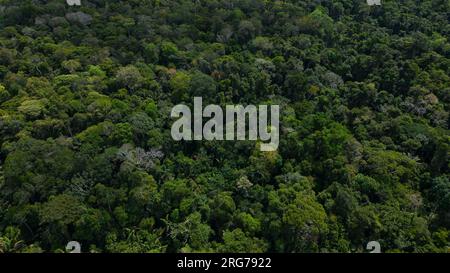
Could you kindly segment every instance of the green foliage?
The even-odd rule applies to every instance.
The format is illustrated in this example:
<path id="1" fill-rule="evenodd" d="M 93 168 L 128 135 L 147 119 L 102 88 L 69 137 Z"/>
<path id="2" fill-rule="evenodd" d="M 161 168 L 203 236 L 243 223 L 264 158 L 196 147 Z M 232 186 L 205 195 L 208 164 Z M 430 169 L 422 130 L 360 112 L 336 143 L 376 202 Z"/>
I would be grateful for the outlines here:
<path id="1" fill-rule="evenodd" d="M 26 101 L 22 102 L 18 109 L 19 112 L 24 114 L 27 118 L 31 119 L 35 119 L 39 117 L 44 113 L 45 107 L 44 101 L 40 100 L 24 100 Z"/>
<path id="2" fill-rule="evenodd" d="M 140 72 L 135 66 L 131 65 L 125 67 L 123 67 L 118 70 L 116 76 L 116 78 L 118 82 L 121 86 L 129 88 L 130 90 L 134 90 L 142 85 L 143 79 L 143 78 Z"/>
<path id="3" fill-rule="evenodd" d="M 10 94 L 3 85 L 0 84 L 0 103 L 5 101 L 9 99 L 10 95 Z"/>
<path id="4" fill-rule="evenodd" d="M 242 230 L 238 229 L 234 229 L 233 231 L 225 231 L 223 234 L 223 244 L 218 246 L 218 252 L 231 253 L 258 253 L 267 251 L 267 244 L 262 239 L 254 238 L 246 236 Z"/>
<path id="5" fill-rule="evenodd" d="M 169 82 L 170 86 L 173 91 L 176 100 L 179 101 L 187 100 L 188 98 L 188 92 L 191 80 L 191 79 L 190 75 L 184 72 L 180 71 L 179 71 L 171 78 Z"/>
<path id="6" fill-rule="evenodd" d="M 75 9 L 57 1 L 18 1 L 1 1 L 0 45 L 0 252 L 61 252 L 69 240 L 77 240 L 94 252 L 365 252 L 366 243 L 377 239 L 385 252 L 448 252 L 450 244 L 449 121 L 450 70 L 449 1 L 387 1 L 381 6 L 370 7 L 363 1 L 238 1 L 220 0 L 190 1 L 90 1 L 81 8 L 87 19 L 70 16 L 70 25 L 65 17 Z M 280 145 L 276 152 L 260 152 L 260 142 L 248 141 L 175 142 L 170 135 L 170 108 L 179 103 L 191 104 L 194 96 L 202 96 L 204 105 L 280 104 Z"/>

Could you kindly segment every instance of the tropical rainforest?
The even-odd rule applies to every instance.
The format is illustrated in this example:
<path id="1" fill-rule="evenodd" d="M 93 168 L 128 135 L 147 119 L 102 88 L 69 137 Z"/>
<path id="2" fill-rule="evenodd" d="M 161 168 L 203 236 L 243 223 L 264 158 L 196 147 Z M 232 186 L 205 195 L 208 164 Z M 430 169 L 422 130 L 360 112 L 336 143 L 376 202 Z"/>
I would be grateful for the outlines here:
<path id="1" fill-rule="evenodd" d="M 65 252 L 68 241 L 79 241 L 83 252 L 137 252 L 141 253 L 186 252 L 367 252 L 366 246 L 369 241 L 379 241 L 383 252 L 450 252 L 450 138 L 449 131 L 450 85 L 450 0 L 382 0 L 380 5 L 371 6 L 364 0 L 81 0 L 81 6 L 70 6 L 63 0 L 0 0 L 0 252 Z M 258 141 L 173 141 L 170 132 L 174 120 L 170 116 L 171 108 L 180 103 L 192 105 L 194 96 L 201 96 L 205 103 L 221 105 L 280 105 L 280 143 L 277 151 L 261 152 Z"/>

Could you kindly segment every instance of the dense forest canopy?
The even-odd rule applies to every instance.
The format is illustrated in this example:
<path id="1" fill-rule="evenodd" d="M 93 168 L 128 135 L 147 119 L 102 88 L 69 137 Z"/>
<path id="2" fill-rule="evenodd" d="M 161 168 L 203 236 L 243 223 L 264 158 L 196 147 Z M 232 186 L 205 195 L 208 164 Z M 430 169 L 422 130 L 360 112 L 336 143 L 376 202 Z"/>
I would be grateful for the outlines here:
<path id="1" fill-rule="evenodd" d="M 81 0 L 81 6 L 70 6 L 63 0 L 0 0 L 0 252 L 62 252 L 69 240 L 80 241 L 85 252 L 363 252 L 368 241 L 379 241 L 384 252 L 448 252 L 450 244 L 449 104 L 450 100 L 450 0 L 382 0 L 382 6 L 368 6 L 365 0 L 128 0 Z M 261 152 L 256 141 L 174 141 L 170 135 L 170 109 L 179 102 L 191 105 L 193 96 L 201 96 L 206 103 L 225 104 L 280 104 L 280 145 L 276 152 Z"/>

